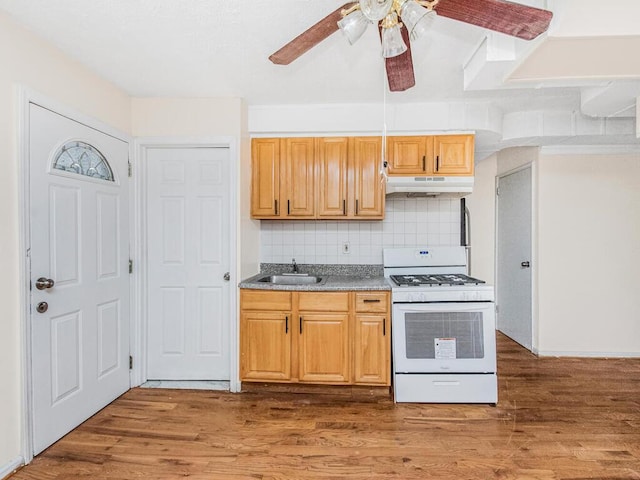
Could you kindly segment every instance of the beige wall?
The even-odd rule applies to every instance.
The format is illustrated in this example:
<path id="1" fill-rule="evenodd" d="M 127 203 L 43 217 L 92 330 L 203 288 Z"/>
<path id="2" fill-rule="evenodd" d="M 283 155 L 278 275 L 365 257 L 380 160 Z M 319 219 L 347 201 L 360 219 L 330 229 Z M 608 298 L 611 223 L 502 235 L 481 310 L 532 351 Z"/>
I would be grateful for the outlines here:
<path id="1" fill-rule="evenodd" d="M 132 134 L 136 137 L 160 137 L 231 136 L 239 138 L 246 115 L 246 108 L 240 98 L 132 98 Z"/>
<path id="2" fill-rule="evenodd" d="M 537 147 L 507 149 L 476 165 L 476 186 L 468 201 L 472 222 L 472 274 L 495 282 L 494 254 L 495 250 L 495 177 L 529 163 L 534 164 L 534 224 L 537 234 L 532 242 L 537 258 L 534 282 L 538 294 L 533 300 L 538 323 L 534 336 L 539 354 L 548 355 L 640 356 L 640 279 L 637 274 L 640 263 L 640 184 L 640 155 L 604 155 L 586 154 L 542 155 Z"/>
<path id="3" fill-rule="evenodd" d="M 541 353 L 588 353 L 640 354 L 640 279 L 638 272 L 640 261 L 640 155 L 574 155 L 541 155 L 538 164 L 538 235 L 539 349 Z"/>
<path id="4" fill-rule="evenodd" d="M 477 163 L 475 167 L 475 184 L 473 193 L 467 197 L 467 207 L 470 213 L 471 245 L 471 264 L 470 275 L 484 280 L 490 284 L 495 285 L 495 180 L 497 169 L 497 154 L 492 156 Z"/>
<path id="5" fill-rule="evenodd" d="M 130 133 L 130 101 L 128 96 L 19 26 L 7 16 L 0 12 L 0 160 L 4 174 L 0 178 L 0 218 L 4 227 L 0 230 L 0 270 L 4 273 L 0 280 L 0 299 L 3 315 L 0 325 L 0 382 L 1 386 L 0 403 L 0 468 L 15 460 L 21 454 L 22 385 L 21 381 L 22 351 L 19 286 L 19 216 L 17 138 L 18 103 L 17 98 L 18 86 L 22 85 L 50 99 L 101 121 L 126 133 Z"/>

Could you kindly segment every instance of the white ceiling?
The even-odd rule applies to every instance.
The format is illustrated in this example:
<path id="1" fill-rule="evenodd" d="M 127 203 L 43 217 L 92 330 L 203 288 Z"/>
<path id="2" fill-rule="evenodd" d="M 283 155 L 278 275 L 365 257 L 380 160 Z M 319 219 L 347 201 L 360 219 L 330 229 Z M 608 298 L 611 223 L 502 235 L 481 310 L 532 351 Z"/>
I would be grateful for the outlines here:
<path id="1" fill-rule="evenodd" d="M 22 24 L 133 96 L 140 97 L 242 97 L 251 105 L 351 103 L 381 102 L 385 85 L 379 38 L 372 26 L 357 44 L 351 47 L 339 31 L 288 66 L 273 65 L 267 58 L 270 54 L 347 0 L 0 0 L 0 7 Z M 492 43 L 507 44 L 506 58 L 514 54 L 510 61 L 491 62 L 496 52 L 504 53 L 501 46 L 488 54 L 483 50 L 474 81 L 468 81 L 471 59 L 477 60 L 488 31 L 438 16 L 430 36 L 412 43 L 417 86 L 403 93 L 387 93 L 387 102 L 394 103 L 445 101 L 491 101 L 505 113 L 526 109 L 580 111 L 582 88 L 606 88 L 617 80 L 609 75 L 575 78 L 546 78 L 543 73 L 530 82 L 522 72 L 527 72 L 526 54 L 537 44 L 544 45 L 545 39 L 533 44 L 497 34 L 491 35 Z M 571 33 L 580 32 L 573 18 L 562 8 L 571 6 L 583 10 L 596 0 L 519 0 L 523 3 L 552 9 L 555 15 L 549 35 L 562 34 L 562 25 L 569 25 Z M 503 81 L 517 66 L 521 74 L 517 82 L 506 86 Z M 623 95 L 633 95 L 638 84 L 635 77 Z M 537 68 L 544 70 L 545 55 L 534 56 Z M 627 19 L 629 12 L 622 8 L 617 14 Z M 625 115 L 635 116 L 635 109 L 625 109 Z M 626 4 L 629 0 L 611 0 L 617 4 Z"/>

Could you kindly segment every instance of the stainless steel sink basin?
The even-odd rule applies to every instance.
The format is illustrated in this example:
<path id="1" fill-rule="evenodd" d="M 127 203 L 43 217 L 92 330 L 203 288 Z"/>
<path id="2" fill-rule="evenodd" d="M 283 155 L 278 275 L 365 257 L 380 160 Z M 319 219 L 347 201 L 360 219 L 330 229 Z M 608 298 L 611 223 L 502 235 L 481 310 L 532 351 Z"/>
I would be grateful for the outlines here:
<path id="1" fill-rule="evenodd" d="M 321 283 L 324 278 L 306 274 L 277 274 L 275 275 L 270 275 L 263 277 L 258 280 L 260 282 L 283 285 L 308 285 Z"/>

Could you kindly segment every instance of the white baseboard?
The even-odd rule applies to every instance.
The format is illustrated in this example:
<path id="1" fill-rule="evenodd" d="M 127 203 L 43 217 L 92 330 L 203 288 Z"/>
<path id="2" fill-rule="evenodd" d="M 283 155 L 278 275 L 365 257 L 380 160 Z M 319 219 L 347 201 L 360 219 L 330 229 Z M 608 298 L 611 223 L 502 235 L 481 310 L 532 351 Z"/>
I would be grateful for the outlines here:
<path id="1" fill-rule="evenodd" d="M 0 466 L 0 479 L 4 479 L 14 472 L 18 468 L 24 465 L 24 461 L 23 457 L 19 456 L 5 465 Z"/>
<path id="2" fill-rule="evenodd" d="M 181 389 L 205 390 L 228 391 L 230 390 L 229 381 L 179 381 L 157 380 L 150 380 L 139 386 L 143 388 Z"/>
<path id="3" fill-rule="evenodd" d="M 640 358 L 640 352 L 592 352 L 570 351 L 546 351 L 542 350 L 537 352 L 537 355 L 541 357 L 573 357 L 596 358 Z"/>

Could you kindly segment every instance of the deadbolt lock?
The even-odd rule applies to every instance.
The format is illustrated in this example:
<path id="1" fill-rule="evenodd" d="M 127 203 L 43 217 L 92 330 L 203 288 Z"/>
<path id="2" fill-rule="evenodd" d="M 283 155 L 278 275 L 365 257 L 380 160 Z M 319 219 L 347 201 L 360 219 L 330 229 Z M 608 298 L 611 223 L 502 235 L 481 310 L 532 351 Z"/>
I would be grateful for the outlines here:
<path id="1" fill-rule="evenodd" d="M 37 304 L 36 308 L 37 312 L 41 313 L 45 313 L 48 309 L 48 303 L 46 302 L 41 302 Z"/>

